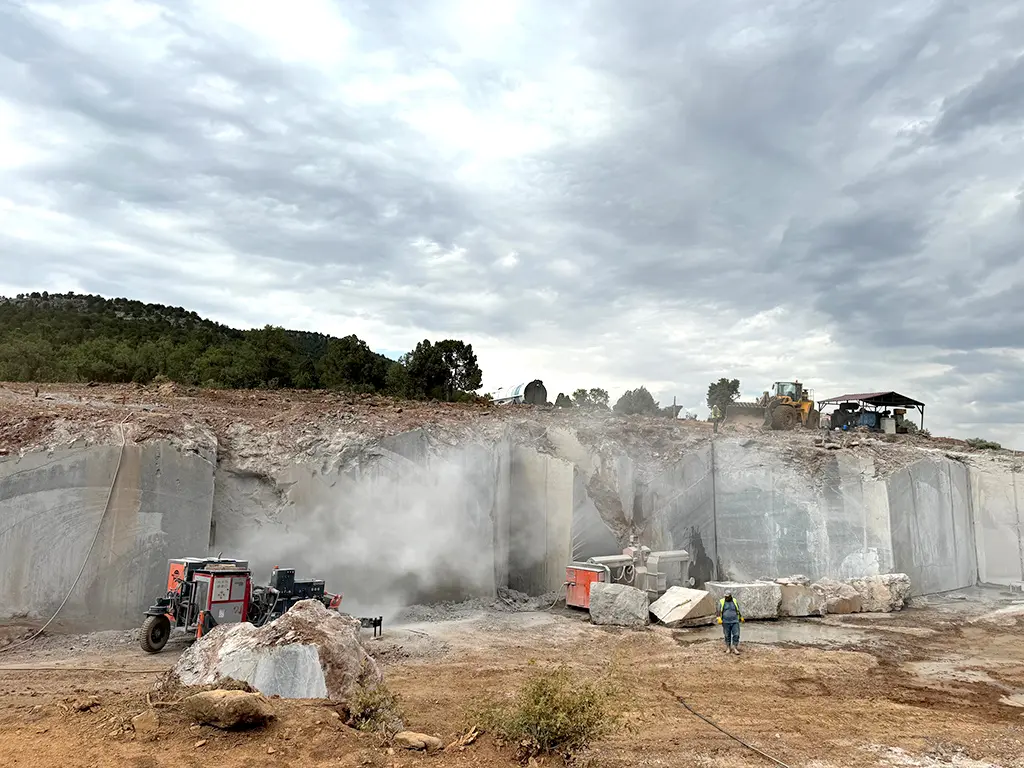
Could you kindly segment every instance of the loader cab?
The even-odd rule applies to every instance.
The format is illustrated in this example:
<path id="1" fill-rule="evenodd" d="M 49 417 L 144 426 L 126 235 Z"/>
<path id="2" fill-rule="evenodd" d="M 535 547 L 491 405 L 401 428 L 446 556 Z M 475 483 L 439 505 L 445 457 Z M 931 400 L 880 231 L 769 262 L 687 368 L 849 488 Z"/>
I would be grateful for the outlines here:
<path id="1" fill-rule="evenodd" d="M 803 389 L 801 383 L 797 382 L 775 382 L 773 386 L 773 395 L 777 397 L 788 397 L 795 402 L 802 400 Z"/>

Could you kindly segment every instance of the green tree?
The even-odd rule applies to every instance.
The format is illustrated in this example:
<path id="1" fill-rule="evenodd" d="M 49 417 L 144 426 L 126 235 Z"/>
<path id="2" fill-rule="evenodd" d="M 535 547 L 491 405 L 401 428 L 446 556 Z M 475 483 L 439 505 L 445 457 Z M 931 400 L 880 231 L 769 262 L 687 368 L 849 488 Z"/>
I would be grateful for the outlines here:
<path id="1" fill-rule="evenodd" d="M 556 398 L 554 405 L 557 407 L 565 408 L 573 406 L 573 402 L 568 396 L 563 393 L 559 393 Z"/>
<path id="2" fill-rule="evenodd" d="M 385 392 L 394 397 L 403 398 L 412 397 L 412 386 L 408 371 L 404 362 L 400 361 L 395 361 L 390 364 L 387 371 L 385 382 Z M 408 354 L 403 356 L 404 361 L 408 359 Z"/>
<path id="3" fill-rule="evenodd" d="M 248 359 L 255 359 L 257 367 L 256 382 L 253 386 L 262 386 L 273 388 L 292 386 L 292 374 L 299 361 L 296 347 L 284 328 L 267 325 L 263 328 L 246 332 L 246 345 L 251 352 L 242 353 Z"/>
<path id="4" fill-rule="evenodd" d="M 634 390 L 627 390 L 616 403 L 613 409 L 616 413 L 627 415 L 656 415 L 660 413 L 659 405 L 646 387 L 642 386 Z"/>
<path id="5" fill-rule="evenodd" d="M 482 373 L 471 345 L 458 340 L 447 339 L 433 344 L 428 340 L 421 341 L 405 358 L 410 390 L 417 396 L 433 397 L 450 401 L 460 393 L 476 391 L 482 384 Z"/>
<path id="6" fill-rule="evenodd" d="M 588 389 L 580 388 L 573 392 L 572 397 L 574 403 L 577 407 L 586 408 L 608 408 L 610 396 L 606 390 L 599 388 L 592 388 Z"/>
<path id="7" fill-rule="evenodd" d="M 335 337 L 327 341 L 325 353 L 320 367 L 320 383 L 327 388 L 338 388 L 354 391 L 375 392 L 384 390 L 389 367 L 386 359 L 370 350 L 369 346 L 355 335 L 350 335 L 339 339 Z"/>
<path id="8" fill-rule="evenodd" d="M 728 405 L 734 401 L 739 395 L 740 383 L 739 379 L 734 379 L 720 378 L 717 382 L 713 382 L 708 386 L 706 403 L 709 409 L 718 404 L 723 416 Z"/>

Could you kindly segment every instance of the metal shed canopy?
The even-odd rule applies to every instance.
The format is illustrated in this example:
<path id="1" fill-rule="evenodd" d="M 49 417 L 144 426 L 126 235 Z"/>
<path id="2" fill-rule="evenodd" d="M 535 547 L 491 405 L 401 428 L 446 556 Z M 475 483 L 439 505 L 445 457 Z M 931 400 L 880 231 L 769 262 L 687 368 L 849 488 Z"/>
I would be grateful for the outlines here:
<path id="1" fill-rule="evenodd" d="M 818 406 L 846 402 L 859 402 L 875 408 L 915 408 L 920 411 L 920 428 L 923 429 L 925 404 L 914 399 L 893 391 L 881 392 L 846 394 L 819 401 Z"/>
<path id="2" fill-rule="evenodd" d="M 896 392 L 891 391 L 887 392 L 881 392 L 850 394 L 846 394 L 819 401 L 820 404 L 847 402 L 854 401 L 877 407 L 891 408 L 906 407 L 923 408 L 925 404 Z"/>

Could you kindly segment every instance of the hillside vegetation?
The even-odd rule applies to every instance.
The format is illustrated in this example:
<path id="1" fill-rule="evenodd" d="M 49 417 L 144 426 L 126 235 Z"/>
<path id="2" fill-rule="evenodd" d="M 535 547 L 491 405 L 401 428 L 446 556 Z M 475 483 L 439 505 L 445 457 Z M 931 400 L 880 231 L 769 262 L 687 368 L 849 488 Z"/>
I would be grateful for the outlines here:
<path id="1" fill-rule="evenodd" d="M 353 334 L 342 338 L 272 326 L 244 331 L 221 325 L 182 308 L 90 295 L 34 293 L 10 298 L 0 297 L 0 381 L 147 383 L 157 380 L 171 380 L 182 384 L 224 388 L 331 388 L 359 392 L 375 392 L 410 398 L 433 397 L 449 400 L 465 399 L 481 386 L 482 375 L 471 345 L 458 340 L 423 341 L 397 362 L 372 351 L 365 342 Z"/>

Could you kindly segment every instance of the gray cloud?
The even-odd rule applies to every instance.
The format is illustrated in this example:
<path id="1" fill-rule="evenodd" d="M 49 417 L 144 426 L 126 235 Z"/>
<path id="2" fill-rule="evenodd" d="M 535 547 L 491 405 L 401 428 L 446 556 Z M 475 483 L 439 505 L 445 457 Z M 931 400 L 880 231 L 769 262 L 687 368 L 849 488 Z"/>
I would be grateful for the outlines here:
<path id="1" fill-rule="evenodd" d="M 726 4 L 530 2 L 485 12 L 442 0 L 417 4 L 309 1 L 271 19 L 262 5 L 229 19 L 215 2 L 138 3 L 130 16 L 103 14 L 99 5 L 6 4 L 0 11 L 0 107 L 15 118 L 0 148 L 0 197 L 14 206 L 0 243 L 11 262 L 3 283 L 21 291 L 68 286 L 182 304 L 232 323 L 297 322 L 313 328 L 357 329 L 376 346 L 399 349 L 426 335 L 461 334 L 487 350 L 484 368 L 505 379 L 528 365 L 559 390 L 583 384 L 655 385 L 661 398 L 700 402 L 708 376 L 740 371 L 751 392 L 790 374 L 846 390 L 881 379 L 921 388 L 941 423 L 956 428 L 959 391 L 973 366 L 991 366 L 984 386 L 1001 423 L 1024 421 L 1024 380 L 996 349 L 1021 349 L 1024 327 L 1021 119 L 1024 115 L 1024 12 L 1005 2 L 793 3 L 735 0 Z M 784 356 L 796 339 L 800 357 Z"/>

